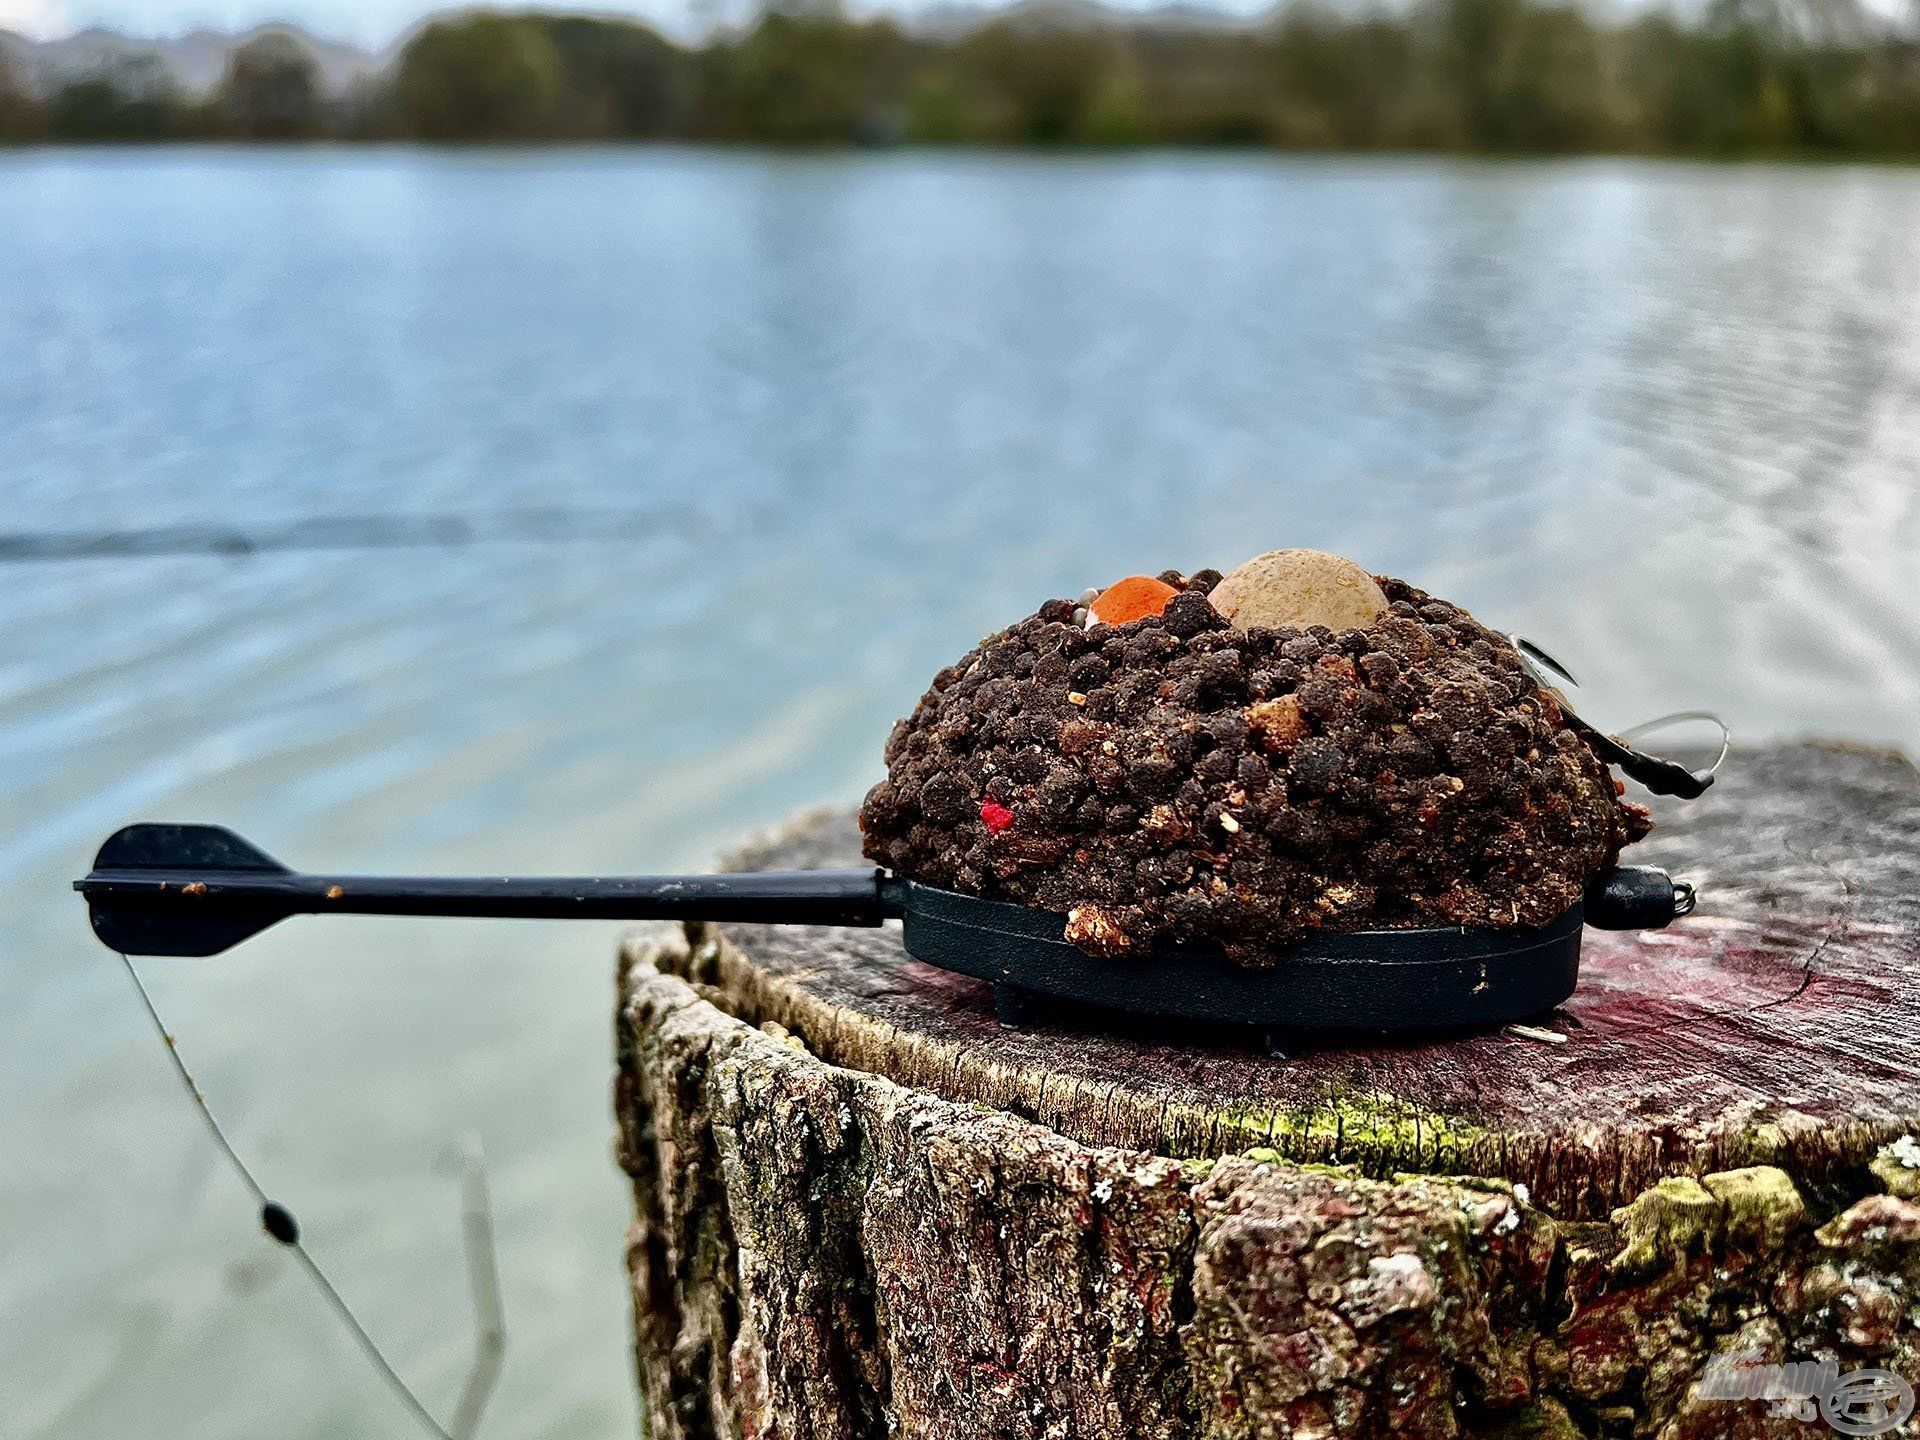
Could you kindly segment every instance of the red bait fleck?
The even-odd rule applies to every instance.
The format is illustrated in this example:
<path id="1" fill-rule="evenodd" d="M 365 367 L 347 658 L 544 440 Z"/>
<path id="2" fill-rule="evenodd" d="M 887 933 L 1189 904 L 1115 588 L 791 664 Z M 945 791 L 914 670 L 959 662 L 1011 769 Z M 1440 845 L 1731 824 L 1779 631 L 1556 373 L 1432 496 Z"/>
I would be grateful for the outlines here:
<path id="1" fill-rule="evenodd" d="M 1011 827 L 1015 817 L 1011 810 L 995 801 L 987 800 L 981 805 L 980 817 L 990 833 L 997 834 Z"/>

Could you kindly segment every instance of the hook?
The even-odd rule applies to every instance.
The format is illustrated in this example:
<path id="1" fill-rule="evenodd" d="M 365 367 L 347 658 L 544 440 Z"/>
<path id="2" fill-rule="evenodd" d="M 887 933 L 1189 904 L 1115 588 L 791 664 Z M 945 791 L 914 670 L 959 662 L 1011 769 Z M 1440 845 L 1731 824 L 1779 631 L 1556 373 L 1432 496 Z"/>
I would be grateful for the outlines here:
<path id="1" fill-rule="evenodd" d="M 1731 747 L 1731 730 L 1717 714 L 1702 710 L 1683 711 L 1657 717 L 1612 736 L 1579 716 L 1552 678 L 1557 675 L 1576 687 L 1578 683 L 1566 668 L 1536 644 L 1517 634 L 1507 636 L 1533 679 L 1558 702 L 1568 719 L 1590 734 L 1592 746 L 1606 763 L 1617 765 L 1651 793 L 1689 799 L 1697 798 L 1711 786 Z M 1687 720 L 1707 721 L 1720 729 L 1720 748 L 1713 762 L 1704 770 L 1694 771 L 1676 761 L 1639 750 L 1631 741 L 1638 737 L 1672 723 Z"/>

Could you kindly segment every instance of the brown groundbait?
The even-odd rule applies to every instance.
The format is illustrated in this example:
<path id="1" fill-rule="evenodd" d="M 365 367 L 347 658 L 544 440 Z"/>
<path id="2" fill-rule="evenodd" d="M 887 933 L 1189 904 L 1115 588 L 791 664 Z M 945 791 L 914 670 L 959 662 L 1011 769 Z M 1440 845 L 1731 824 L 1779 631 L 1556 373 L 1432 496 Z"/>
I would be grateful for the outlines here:
<path id="1" fill-rule="evenodd" d="M 1312 932 L 1456 925 L 1508 929 L 1546 925 L 1650 825 L 1646 809 L 1623 800 L 1610 771 L 1506 642 L 1458 608 L 1392 578 L 1378 577 L 1391 607 L 1374 625 L 1336 635 L 1324 628 L 1235 631 L 1207 601 L 1218 573 L 1161 576 L 1182 590 L 1159 616 L 1088 630 L 1076 622 L 1074 601 L 1053 600 L 946 668 L 887 744 L 888 773 L 861 810 L 866 855 L 917 881 L 1072 915 L 1067 936 L 1091 953 L 1128 953 L 1159 939 L 1217 939 L 1243 964 Z"/>

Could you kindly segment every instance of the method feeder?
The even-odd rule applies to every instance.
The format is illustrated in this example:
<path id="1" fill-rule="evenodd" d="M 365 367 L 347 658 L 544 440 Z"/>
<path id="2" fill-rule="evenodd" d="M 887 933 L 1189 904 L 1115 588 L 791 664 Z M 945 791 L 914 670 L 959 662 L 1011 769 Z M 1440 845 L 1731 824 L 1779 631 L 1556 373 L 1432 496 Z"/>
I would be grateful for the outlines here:
<path id="1" fill-rule="evenodd" d="M 906 951 L 921 962 L 992 982 L 1001 1019 L 1018 1020 L 1035 997 L 1190 1022 L 1281 1030 L 1435 1030 L 1515 1021 L 1551 1010 L 1576 988 L 1583 926 L 1605 929 L 1659 928 L 1693 909 L 1693 888 L 1652 867 L 1617 867 L 1595 877 L 1582 899 L 1546 926 L 1519 930 L 1437 927 L 1320 934 L 1275 952 L 1273 965 L 1255 970 L 1235 963 L 1217 945 L 1163 944 L 1147 955 L 1115 959 L 1090 957 L 1064 938 L 1066 916 L 1038 908 L 947 891 L 873 868 L 657 877 L 398 878 L 294 872 L 228 829 L 206 825 L 148 823 L 124 827 L 101 846 L 92 872 L 74 885 L 87 900 L 94 932 L 105 945 L 124 954 L 197 958 L 217 954 L 292 915 L 326 913 L 556 919 L 653 920 L 872 927 L 899 919 Z"/>

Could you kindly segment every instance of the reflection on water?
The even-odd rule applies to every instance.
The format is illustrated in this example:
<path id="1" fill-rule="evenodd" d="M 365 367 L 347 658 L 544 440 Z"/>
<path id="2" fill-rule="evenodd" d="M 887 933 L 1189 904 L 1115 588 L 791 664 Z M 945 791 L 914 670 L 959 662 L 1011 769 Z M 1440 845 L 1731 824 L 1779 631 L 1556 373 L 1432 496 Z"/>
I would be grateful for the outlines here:
<path id="1" fill-rule="evenodd" d="M 311 868 L 614 870 L 697 865 L 739 833 L 811 800 L 854 798 L 876 772 L 881 739 L 935 668 L 1039 599 L 1135 570 L 1231 563 L 1272 545 L 1320 544 L 1443 592 L 1573 662 L 1603 724 L 1711 702 L 1746 736 L 1818 731 L 1920 745 L 1914 457 L 1920 453 L 1920 175 L 1910 171 L 1184 157 L 787 157 L 698 153 L 242 153 L 0 155 L 0 464 L 7 531 L 197 524 L 275 529 L 308 515 L 502 515 L 546 506 L 656 517 L 603 538 L 419 550 L 100 560 L 0 568 L 0 1002 L 10 1022 L 0 1090 L 0 1366 L 19 1435 L 391 1433 L 405 1423 L 267 1239 L 165 1079 L 128 991 L 63 888 L 108 829 L 135 818 L 219 819 Z M 626 1200 L 608 1154 L 612 927 L 339 920 L 289 925 L 218 961 L 150 963 L 156 993 L 241 1143 L 429 1402 L 452 1403 L 469 1347 L 454 1191 L 431 1167 L 448 1136 L 474 1129 L 490 1150 L 513 1346 L 493 1434 L 632 1435 L 620 1253 Z"/>

